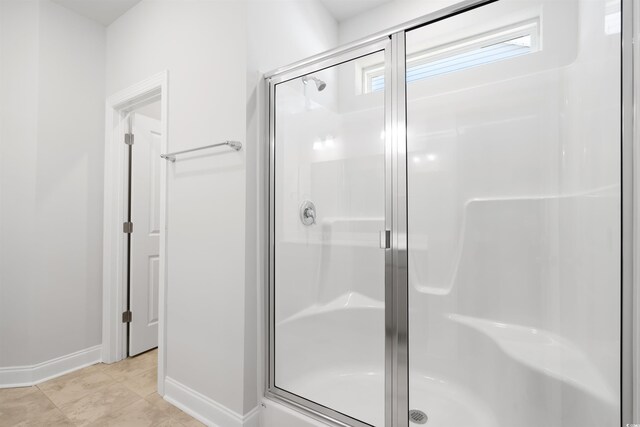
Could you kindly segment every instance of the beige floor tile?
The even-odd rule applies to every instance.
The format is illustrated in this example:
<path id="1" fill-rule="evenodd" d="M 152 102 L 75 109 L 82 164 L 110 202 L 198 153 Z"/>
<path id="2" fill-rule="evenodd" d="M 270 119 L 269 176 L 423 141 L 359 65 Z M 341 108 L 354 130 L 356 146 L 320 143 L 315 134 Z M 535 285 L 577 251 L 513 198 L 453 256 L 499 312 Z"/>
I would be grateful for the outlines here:
<path id="1" fill-rule="evenodd" d="M 39 390 L 36 386 L 32 387 L 6 388 L 0 388 L 0 410 L 5 406 L 13 404 L 13 402 L 22 400 L 24 398 L 30 395 L 37 394 Z"/>
<path id="2" fill-rule="evenodd" d="M 124 360 L 120 362 L 107 365 L 102 368 L 103 372 L 120 381 L 143 373 L 151 368 L 157 368 L 157 356 L 149 355 L 146 354 Z"/>
<path id="3" fill-rule="evenodd" d="M 77 425 L 89 425 L 94 421 L 108 414 L 119 410 L 141 399 L 138 395 L 120 383 L 113 383 L 79 399 L 61 406 L 60 408 L 64 415 Z"/>
<path id="4" fill-rule="evenodd" d="M 62 412 L 57 408 L 55 408 L 41 413 L 35 414 L 27 419 L 22 420 L 22 421 L 12 425 L 14 427 L 45 427 L 43 426 L 52 427 L 74 427 L 74 424 L 64 416 Z M 0 421 L 0 425 L 4 424 Z"/>
<path id="5" fill-rule="evenodd" d="M 171 404 L 165 400 L 156 392 L 149 395 L 145 398 L 151 404 L 169 412 L 173 416 L 179 415 L 182 411 L 178 408 Z"/>
<path id="6" fill-rule="evenodd" d="M 122 380 L 122 383 L 140 396 L 145 397 L 157 391 L 157 368 L 151 368 L 141 374 L 128 377 Z"/>
<path id="7" fill-rule="evenodd" d="M 186 427 L 205 427 L 205 425 L 189 415 L 182 411 L 178 407 L 178 413 L 172 416 L 172 418 L 180 423 Z"/>
<path id="8" fill-rule="evenodd" d="M 170 419 L 158 425 L 158 427 L 185 427 L 184 424 L 181 423 L 173 419 Z"/>
<path id="9" fill-rule="evenodd" d="M 83 397 L 109 385 L 115 383 L 114 379 L 105 373 L 98 367 L 94 366 L 80 370 L 70 374 L 43 383 L 37 386 L 54 404 L 60 407 Z"/>
<path id="10" fill-rule="evenodd" d="M 0 426 L 29 425 L 42 419 L 44 415 L 56 410 L 55 405 L 36 387 L 28 387 L 24 388 L 0 389 Z"/>
<path id="11" fill-rule="evenodd" d="M 169 412 L 151 404 L 145 400 L 142 399 L 117 411 L 110 412 L 99 418 L 91 422 L 91 426 L 143 427 L 160 425 L 172 420 Z"/>
<path id="12" fill-rule="evenodd" d="M 157 369 L 157 351 L 155 350 L 111 365 L 97 364 L 54 379 L 33 387 L 6 389 L 0 389 L 0 427 L 40 427 L 101 426 L 121 426 L 198 427 L 204 425 L 169 403 L 156 393 Z"/>
<path id="13" fill-rule="evenodd" d="M 153 350 L 149 351 L 134 357 L 137 358 L 141 359 L 146 363 L 148 363 L 150 367 L 155 366 L 153 367 L 157 367 L 158 361 L 158 353 L 157 348 Z"/>

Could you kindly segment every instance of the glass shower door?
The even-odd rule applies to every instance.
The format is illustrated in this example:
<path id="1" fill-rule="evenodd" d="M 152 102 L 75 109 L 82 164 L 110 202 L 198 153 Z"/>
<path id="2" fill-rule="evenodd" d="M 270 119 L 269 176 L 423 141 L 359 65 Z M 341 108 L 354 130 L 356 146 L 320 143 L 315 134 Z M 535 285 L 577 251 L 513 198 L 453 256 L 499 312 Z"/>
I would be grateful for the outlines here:
<path id="1" fill-rule="evenodd" d="M 490 2 L 446 10 L 408 31 L 399 30 L 375 47 L 352 48 L 306 68 L 277 72 L 270 82 L 269 366 L 268 392 L 294 405 L 347 425 L 398 427 L 425 424 L 436 427 L 608 427 L 620 424 L 621 354 L 621 163 L 620 0 L 523 0 Z"/>
<path id="2" fill-rule="evenodd" d="M 620 425 L 620 202 L 620 2 L 600 0 L 524 1 L 499 1 L 406 33 L 409 269 L 410 420 L 436 427 L 466 426 L 481 427 L 599 427 Z"/>
<path id="3" fill-rule="evenodd" d="M 270 377 L 271 391 L 288 400 L 352 425 L 384 425 L 385 386 L 385 250 L 381 245 L 381 231 L 385 230 L 385 96 L 383 92 L 370 92 L 357 77 L 362 70 L 372 67 L 384 79 L 385 51 L 378 47 L 376 51 L 288 78 L 284 76 L 272 86 L 271 192 Z"/>

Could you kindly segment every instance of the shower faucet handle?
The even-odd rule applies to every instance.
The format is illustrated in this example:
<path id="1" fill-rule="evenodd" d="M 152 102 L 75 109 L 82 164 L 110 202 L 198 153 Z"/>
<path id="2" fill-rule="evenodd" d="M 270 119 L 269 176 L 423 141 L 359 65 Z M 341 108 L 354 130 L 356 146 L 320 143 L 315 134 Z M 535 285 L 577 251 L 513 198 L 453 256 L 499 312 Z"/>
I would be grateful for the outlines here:
<path id="1" fill-rule="evenodd" d="M 309 200 L 305 200 L 300 206 L 300 217 L 301 221 L 304 225 L 308 226 L 312 225 L 316 223 L 316 211 L 315 204 Z"/>
<path id="2" fill-rule="evenodd" d="M 304 213 L 303 213 L 306 219 L 310 219 L 311 221 L 311 223 L 315 223 L 315 212 L 311 207 L 307 207 L 306 209 L 305 207 Z"/>

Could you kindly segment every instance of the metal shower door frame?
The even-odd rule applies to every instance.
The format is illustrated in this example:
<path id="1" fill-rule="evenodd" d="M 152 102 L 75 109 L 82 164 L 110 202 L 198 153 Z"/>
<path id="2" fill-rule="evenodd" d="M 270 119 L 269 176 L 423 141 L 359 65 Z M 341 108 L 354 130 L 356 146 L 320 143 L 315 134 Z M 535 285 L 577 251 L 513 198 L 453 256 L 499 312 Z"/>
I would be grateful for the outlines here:
<path id="1" fill-rule="evenodd" d="M 636 0 L 621 0 L 621 136 L 621 284 L 621 334 L 620 338 L 621 350 L 620 384 L 621 426 L 640 424 L 640 307 L 633 303 L 640 305 L 640 232 L 639 221 L 640 178 L 638 171 L 640 160 L 640 151 L 637 145 L 640 140 L 640 128 L 637 123 L 640 116 L 637 97 L 640 93 L 640 83 L 637 78 L 640 71 L 640 49 L 637 38 L 634 45 L 634 38 L 640 36 L 640 7 Z"/>
<path id="2" fill-rule="evenodd" d="M 293 69 L 278 73 L 266 79 L 269 108 L 269 124 L 268 128 L 269 156 L 268 172 L 269 176 L 268 197 L 269 212 L 268 259 L 268 291 L 266 300 L 267 328 L 266 332 L 268 339 L 265 391 L 266 396 L 303 411 L 311 416 L 334 425 L 345 426 L 366 427 L 368 424 L 283 389 L 277 387 L 275 383 L 275 314 L 273 310 L 275 303 L 275 177 L 276 172 L 275 155 L 276 144 L 275 131 L 276 126 L 275 117 L 276 86 L 311 73 L 336 66 L 375 53 L 384 52 L 385 62 L 385 74 L 387 81 L 392 74 L 392 41 L 388 36 L 360 46 L 331 55 Z M 385 98 L 384 102 L 385 122 L 385 228 L 392 231 L 391 249 L 385 249 L 385 299 L 392 293 L 394 277 L 393 273 L 395 246 L 397 240 L 391 215 L 394 210 L 393 202 L 392 185 L 396 180 L 391 178 L 394 172 L 391 154 L 393 150 L 395 129 L 391 119 L 393 85 L 385 85 Z M 393 342 L 388 321 L 393 318 L 392 308 L 385 300 L 385 332 L 385 356 L 385 400 L 394 395 L 389 386 L 393 383 L 391 376 L 393 372 L 390 362 L 394 353 Z M 406 239 L 406 229 L 403 235 Z"/>
<path id="3" fill-rule="evenodd" d="M 280 83 L 372 53 L 385 51 L 385 81 L 391 84 L 385 84 L 385 228 L 391 231 L 391 248 L 385 252 L 385 427 L 408 427 L 409 395 L 408 288 L 407 265 L 407 187 L 406 140 L 405 40 L 406 32 L 500 0 L 466 0 L 454 5 L 360 40 L 272 71 L 265 74 L 268 119 L 267 134 L 268 143 L 266 200 L 268 205 L 268 230 L 265 239 L 265 281 L 268 290 L 265 297 L 265 396 L 332 425 L 363 427 L 367 424 L 275 387 L 274 318 L 272 311 L 275 286 L 274 230 L 275 222 L 274 190 L 275 116 L 275 86 Z M 640 113 L 636 102 L 640 89 L 637 74 L 640 70 L 640 47 L 634 44 L 634 35 L 640 35 L 640 7 L 631 0 L 621 0 L 622 15 L 621 50 L 621 280 L 621 356 L 620 413 L 622 426 L 640 421 L 640 367 L 640 325 L 634 325 L 634 319 L 640 319 L 634 300 L 640 305 L 640 269 L 640 229 L 635 218 L 640 214 L 635 201 L 640 197 L 640 185 L 637 171 L 640 160 L 640 152 L 634 139 L 640 140 L 640 129 L 637 124 Z"/>
<path id="4" fill-rule="evenodd" d="M 312 417 L 337 426 L 367 427 L 368 424 L 289 392 L 275 387 L 275 316 L 273 312 L 275 301 L 275 90 L 278 84 L 373 53 L 385 51 L 385 183 L 385 229 L 391 232 L 391 247 L 385 251 L 385 427 L 409 427 L 409 365 L 408 332 L 407 171 L 406 108 L 405 72 L 406 68 L 405 47 L 405 36 L 408 31 L 499 0 L 466 0 L 459 3 L 358 41 L 273 71 L 265 75 L 265 92 L 267 96 L 267 138 L 268 143 L 266 200 L 268 205 L 268 227 L 265 252 L 266 277 L 267 291 L 265 295 L 265 396 L 298 410 Z"/>

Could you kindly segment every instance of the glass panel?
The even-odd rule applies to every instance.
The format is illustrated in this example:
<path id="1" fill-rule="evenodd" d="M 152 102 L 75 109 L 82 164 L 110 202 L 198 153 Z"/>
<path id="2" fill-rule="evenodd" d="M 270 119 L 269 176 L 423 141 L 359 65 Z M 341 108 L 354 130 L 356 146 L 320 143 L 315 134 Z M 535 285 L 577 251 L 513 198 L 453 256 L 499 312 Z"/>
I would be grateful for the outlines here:
<path id="1" fill-rule="evenodd" d="M 385 327 L 384 323 L 385 251 L 380 248 L 379 233 L 385 225 L 384 93 L 363 93 L 361 78 L 361 68 L 384 61 L 384 52 L 379 52 L 276 85 L 275 107 L 275 386 L 296 395 L 373 425 L 384 425 L 384 409 Z"/>
<path id="2" fill-rule="evenodd" d="M 620 2 L 602 0 L 497 2 L 407 33 L 407 56 L 476 37 L 529 19 L 539 23 L 540 45 L 536 52 L 458 69 L 408 83 L 408 189 L 410 364 L 410 409 L 424 412 L 431 427 L 469 426 L 480 427 L 598 427 L 619 425 L 620 353 Z M 454 52 L 450 61 L 459 63 L 462 57 Z"/>
<path id="3" fill-rule="evenodd" d="M 503 28 L 497 28 L 487 33 L 441 45 L 412 52 L 406 59 L 406 79 L 407 83 L 461 70 L 535 52 L 539 49 L 539 26 L 538 19 L 534 19 L 507 26 Z M 384 66 L 380 65 L 363 71 L 368 91 L 384 90 Z"/>

